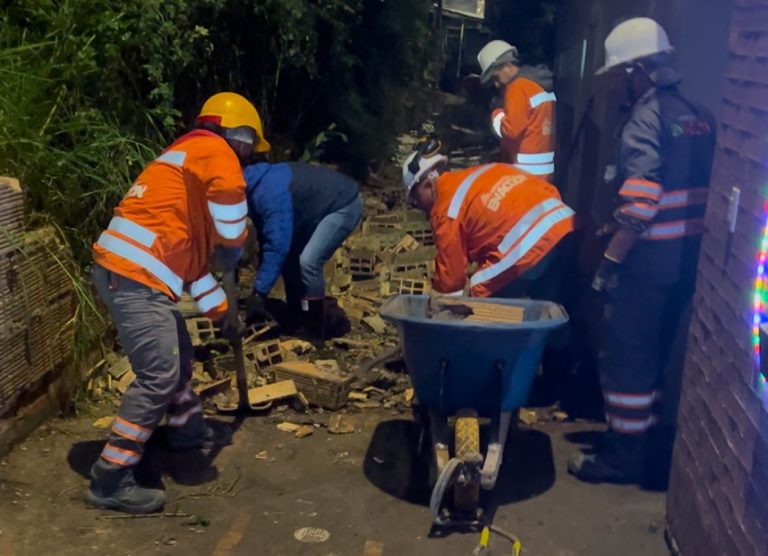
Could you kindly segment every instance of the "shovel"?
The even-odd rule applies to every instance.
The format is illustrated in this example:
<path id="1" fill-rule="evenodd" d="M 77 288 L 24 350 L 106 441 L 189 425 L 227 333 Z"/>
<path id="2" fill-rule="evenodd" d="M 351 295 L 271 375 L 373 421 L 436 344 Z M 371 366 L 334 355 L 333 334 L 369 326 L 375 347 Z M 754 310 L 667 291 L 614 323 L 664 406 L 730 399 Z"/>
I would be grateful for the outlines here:
<path id="1" fill-rule="evenodd" d="M 249 411 L 263 409 L 258 407 L 252 407 L 249 402 L 247 376 L 246 372 L 242 338 L 238 334 L 237 338 L 230 341 L 234 357 L 234 361 L 236 372 L 236 379 L 238 395 L 238 404 L 237 408 L 238 412 L 243 413 Z M 233 327 L 237 327 L 239 323 L 238 308 L 238 291 L 234 268 L 230 269 L 225 271 L 222 277 L 222 283 L 228 302 L 227 318 Z"/>

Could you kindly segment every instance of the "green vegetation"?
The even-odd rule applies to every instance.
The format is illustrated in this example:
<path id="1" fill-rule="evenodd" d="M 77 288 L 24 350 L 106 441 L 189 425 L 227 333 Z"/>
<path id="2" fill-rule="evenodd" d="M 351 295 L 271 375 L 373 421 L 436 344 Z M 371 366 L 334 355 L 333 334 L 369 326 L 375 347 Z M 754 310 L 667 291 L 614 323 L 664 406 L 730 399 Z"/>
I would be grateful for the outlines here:
<path id="1" fill-rule="evenodd" d="M 418 0 L 383 2 L 376 0 L 142 0 L 134 2 L 107 0 L 31 0 L 5 3 L 0 13 L 0 171 L 20 178 L 28 192 L 30 210 L 48 213 L 66 234 L 81 265 L 88 261 L 88 248 L 117 201 L 145 162 L 191 122 L 197 109 L 210 94 L 223 90 L 237 90 L 252 99 L 263 113 L 268 133 L 277 139 L 281 157 L 297 156 L 319 144 L 317 135 L 322 134 L 323 152 L 362 174 L 374 158 L 385 156 L 394 132 L 402 127 L 412 92 L 424 88 L 437 51 L 430 23 L 429 4 Z"/>

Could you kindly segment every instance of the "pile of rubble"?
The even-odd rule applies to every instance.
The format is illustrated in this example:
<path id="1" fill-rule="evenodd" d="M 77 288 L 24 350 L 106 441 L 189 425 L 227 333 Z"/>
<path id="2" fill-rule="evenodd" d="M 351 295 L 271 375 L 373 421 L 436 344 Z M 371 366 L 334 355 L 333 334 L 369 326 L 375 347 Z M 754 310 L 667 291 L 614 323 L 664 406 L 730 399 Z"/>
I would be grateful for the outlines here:
<path id="1" fill-rule="evenodd" d="M 422 212 L 404 209 L 402 186 L 374 183 L 364 189 L 365 217 L 361 225 L 336 252 L 325 269 L 330 294 L 338 298 L 339 305 L 350 319 L 351 330 L 348 335 L 318 345 L 295 338 L 275 336 L 274 324 L 250 331 L 243 344 L 251 405 L 264 410 L 291 408 L 302 411 L 312 407 L 313 412 L 348 410 L 388 409 L 398 413 L 408 410 L 413 394 L 407 374 L 400 369 L 393 371 L 385 367 L 382 352 L 397 359 L 398 343 L 395 330 L 380 317 L 378 311 L 383 299 L 397 293 L 425 293 L 429 291 L 435 253 L 430 224 Z M 236 410 L 235 363 L 230 349 L 211 320 L 199 314 L 191 299 L 184 297 L 180 304 L 196 353 L 193 375 L 193 388 L 203 399 L 208 413 Z M 88 373 L 88 390 L 96 399 L 110 393 L 116 397 L 123 395 L 135 376 L 126 357 L 110 354 Z M 245 269 L 239 277 L 243 295 L 248 295 L 254 270 Z M 335 428 L 344 429 L 343 422 Z"/>

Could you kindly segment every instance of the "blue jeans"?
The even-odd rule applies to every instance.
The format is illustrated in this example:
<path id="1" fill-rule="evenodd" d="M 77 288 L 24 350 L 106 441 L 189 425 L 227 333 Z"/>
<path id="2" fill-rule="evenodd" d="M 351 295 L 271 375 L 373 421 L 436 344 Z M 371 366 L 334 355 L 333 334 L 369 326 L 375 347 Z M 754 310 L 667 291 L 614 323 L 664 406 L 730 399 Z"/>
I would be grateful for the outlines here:
<path id="1" fill-rule="evenodd" d="M 311 236 L 298 255 L 293 249 L 284 268 L 283 275 L 286 287 L 286 293 L 289 304 L 296 303 L 303 298 L 312 299 L 325 298 L 325 284 L 323 270 L 325 264 L 361 221 L 363 209 L 361 198 L 357 196 L 355 200 L 340 209 L 325 216 L 317 225 Z"/>

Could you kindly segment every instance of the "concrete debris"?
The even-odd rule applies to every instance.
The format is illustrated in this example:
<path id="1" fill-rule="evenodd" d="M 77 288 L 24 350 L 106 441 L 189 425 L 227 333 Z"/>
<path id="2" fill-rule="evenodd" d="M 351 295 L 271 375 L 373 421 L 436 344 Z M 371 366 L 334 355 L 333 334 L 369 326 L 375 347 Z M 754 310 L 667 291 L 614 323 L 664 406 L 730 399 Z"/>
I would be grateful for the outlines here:
<path id="1" fill-rule="evenodd" d="M 320 360 L 319 359 L 314 361 L 314 364 L 321 369 L 331 373 L 337 374 L 341 375 L 341 370 L 338 361 L 334 359 Z"/>
<path id="2" fill-rule="evenodd" d="M 366 350 L 371 348 L 371 343 L 359 340 L 348 338 L 336 338 L 331 341 L 332 345 L 339 348 L 344 349 L 366 349 Z"/>
<path id="3" fill-rule="evenodd" d="M 116 384 L 116 388 L 118 392 L 122 395 L 127 391 L 128 387 L 132 384 L 136 377 L 132 369 L 129 369 L 128 372 L 124 373 L 120 380 Z"/>
<path id="4" fill-rule="evenodd" d="M 521 408 L 519 412 L 519 420 L 523 423 L 528 426 L 534 425 L 538 423 L 538 417 L 536 411 L 531 409 Z"/>
<path id="5" fill-rule="evenodd" d="M 277 425 L 277 429 L 283 432 L 289 432 L 293 433 L 296 438 L 303 438 L 310 435 L 314 433 L 314 427 L 311 426 L 288 422 L 282 422 Z"/>
<path id="6" fill-rule="evenodd" d="M 356 427 L 354 422 L 349 417 L 342 414 L 336 414 L 330 417 L 328 427 L 328 432 L 332 434 L 350 434 L 356 432 Z"/>
<path id="7" fill-rule="evenodd" d="M 329 290 L 349 319 L 352 328 L 347 335 L 321 345 L 290 337 L 266 336 L 271 326 L 251 331 L 243 339 L 250 403 L 281 416 L 290 410 L 318 415 L 325 410 L 336 411 L 350 404 L 357 409 L 386 408 L 404 412 L 414 396 L 406 393 L 411 382 L 403 370 L 392 372 L 389 367 L 397 364 L 401 354 L 378 361 L 379 356 L 391 346 L 397 346 L 396 330 L 379 316 L 380 305 L 386 297 L 396 294 L 424 295 L 430 293 L 435 254 L 429 220 L 421 211 L 406 208 L 399 172 L 383 170 L 381 175 L 372 175 L 363 190 L 365 213 L 364 221 L 334 254 L 324 269 Z M 180 304 L 195 351 L 192 387 L 203 400 L 206 413 L 236 410 L 238 399 L 234 381 L 235 367 L 230 347 L 212 321 L 201 314 L 190 296 L 183 295 Z M 96 399 L 108 394 L 119 398 L 136 378 L 125 356 L 109 354 L 88 372 L 88 391 Z M 244 300 L 248 295 L 256 271 L 248 266 L 240 269 L 241 296 Z M 332 415 L 334 435 L 352 432 L 354 425 Z M 363 381 L 351 372 L 372 361 L 368 379 Z M 409 134 L 402 144 L 411 146 L 418 138 Z M 272 295 L 281 297 L 283 285 L 279 283 Z M 351 392 L 353 380 L 359 389 L 374 386 L 363 391 Z"/>
<path id="8" fill-rule="evenodd" d="M 529 408 L 521 408 L 519 414 L 519 420 L 523 423 L 529 426 L 541 423 L 552 422 L 563 422 L 569 419 L 569 415 L 565 412 L 561 410 L 556 405 L 552 407 L 538 408 L 533 409 Z"/>
<path id="9" fill-rule="evenodd" d="M 359 409 L 377 409 L 382 407 L 382 403 L 377 401 L 357 401 L 352 404 Z"/>
<path id="10" fill-rule="evenodd" d="M 272 372 L 276 380 L 282 380 L 293 379 L 299 391 L 304 394 L 310 404 L 333 410 L 341 408 L 346 402 L 351 386 L 352 376 L 347 376 L 324 369 L 311 362 L 301 361 L 290 361 L 279 364 L 272 368 Z"/>
<path id="11" fill-rule="evenodd" d="M 230 378 L 221 379 L 199 384 L 193 388 L 196 394 L 202 399 L 216 395 L 229 390 L 232 386 L 232 379 Z"/>
<path id="12" fill-rule="evenodd" d="M 292 339 L 280 342 L 279 346 L 285 354 L 291 353 L 298 356 L 305 355 L 314 351 L 316 351 L 314 346 L 310 342 L 298 339 Z"/>
<path id="13" fill-rule="evenodd" d="M 362 319 L 363 324 L 365 325 L 373 332 L 380 335 L 385 333 L 387 328 L 387 324 L 380 316 L 376 315 L 370 315 Z"/>
<path id="14" fill-rule="evenodd" d="M 123 356 L 121 357 L 111 352 L 105 359 L 107 366 L 107 371 L 114 379 L 118 380 L 132 370 L 130 363 L 127 357 Z"/>
<path id="15" fill-rule="evenodd" d="M 298 392 L 295 383 L 291 380 L 286 380 L 248 390 L 248 398 L 250 406 L 259 406 L 265 403 L 287 398 L 291 398 L 298 395 Z"/>
<path id="16" fill-rule="evenodd" d="M 194 346 L 204 345 L 217 340 L 216 334 L 213 322 L 211 319 L 204 317 L 186 318 L 185 323 L 191 339 Z"/>
<path id="17" fill-rule="evenodd" d="M 110 428 L 114 420 L 114 416 L 105 416 L 94 421 L 92 424 L 93 427 L 99 429 L 106 429 Z"/>

